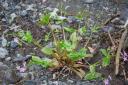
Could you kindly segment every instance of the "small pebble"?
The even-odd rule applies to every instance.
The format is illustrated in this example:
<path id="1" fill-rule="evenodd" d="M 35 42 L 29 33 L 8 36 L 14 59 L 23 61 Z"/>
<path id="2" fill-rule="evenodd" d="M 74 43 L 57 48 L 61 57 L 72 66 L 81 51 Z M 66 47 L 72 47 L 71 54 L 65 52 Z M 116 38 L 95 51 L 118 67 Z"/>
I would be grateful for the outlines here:
<path id="1" fill-rule="evenodd" d="M 2 45 L 4 48 L 7 44 L 7 41 L 3 36 L 2 41 Z"/>
<path id="2" fill-rule="evenodd" d="M 27 11 L 26 10 L 22 10 L 24 11 L 21 11 L 20 15 L 22 16 L 26 16 L 27 15 Z"/>
<path id="3" fill-rule="evenodd" d="M 33 80 L 26 80 L 24 83 L 24 85 L 37 85 L 39 83 L 37 81 Z"/>
<path id="4" fill-rule="evenodd" d="M 0 63 L 0 71 L 4 70 L 4 71 L 8 69 L 9 69 L 9 67 L 1 62 Z"/>
<path id="5" fill-rule="evenodd" d="M 4 48 L 0 47 L 0 58 L 5 58 L 6 56 L 7 54 L 8 56 L 8 50 Z"/>
<path id="6" fill-rule="evenodd" d="M 14 49 L 14 48 L 18 47 L 18 43 L 14 41 L 11 41 L 10 43 L 10 47 Z"/>
<path id="7" fill-rule="evenodd" d="M 6 61 L 10 61 L 11 59 L 11 57 L 8 57 L 4 60 Z"/>

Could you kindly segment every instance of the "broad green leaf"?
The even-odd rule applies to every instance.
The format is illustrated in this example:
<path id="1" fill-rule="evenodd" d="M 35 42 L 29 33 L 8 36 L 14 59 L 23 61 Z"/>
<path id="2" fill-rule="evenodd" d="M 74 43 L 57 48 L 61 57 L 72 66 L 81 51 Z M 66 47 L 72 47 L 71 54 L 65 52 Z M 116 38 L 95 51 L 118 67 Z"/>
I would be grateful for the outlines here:
<path id="1" fill-rule="evenodd" d="M 29 63 L 29 64 L 33 64 L 40 65 L 43 67 L 48 68 L 46 67 L 50 67 L 54 64 L 52 64 L 52 60 L 48 59 L 44 58 L 46 59 L 42 59 L 37 56 L 32 56 L 32 58 Z"/>
<path id="2" fill-rule="evenodd" d="M 65 50 L 69 52 L 72 51 L 71 42 L 70 42 L 66 40 L 62 41 L 59 42 L 59 47 L 63 50 Z"/>
<path id="3" fill-rule="evenodd" d="M 48 55 L 52 55 L 53 51 L 53 48 L 51 48 L 46 46 L 41 49 L 41 50 L 44 54 Z"/>
<path id="4" fill-rule="evenodd" d="M 102 49 L 100 50 L 105 57 L 109 56 L 108 55 L 107 50 L 106 49 Z"/>
<path id="5" fill-rule="evenodd" d="M 86 49 L 82 49 L 79 51 L 73 51 L 68 54 L 70 55 L 68 55 L 71 60 L 76 61 L 80 60 L 86 57 Z"/>
<path id="6" fill-rule="evenodd" d="M 107 50 L 105 49 L 101 49 L 101 51 L 104 56 L 102 62 L 102 66 L 106 67 L 107 66 L 110 64 L 111 56 Z"/>
<path id="7" fill-rule="evenodd" d="M 27 41 L 25 42 L 31 43 L 33 38 L 32 39 L 32 35 L 30 31 L 26 31 L 23 37 L 22 36 L 22 40 Z"/>
<path id="8" fill-rule="evenodd" d="M 25 34 L 24 30 L 20 30 L 19 32 L 18 30 L 18 35 L 19 37 L 23 37 Z"/>
<path id="9" fill-rule="evenodd" d="M 107 66 L 110 64 L 110 57 L 104 57 L 102 62 L 102 66 L 106 67 Z"/>
<path id="10" fill-rule="evenodd" d="M 64 30 L 70 33 L 72 33 L 76 31 L 75 29 L 68 27 L 64 27 Z"/>
<path id="11" fill-rule="evenodd" d="M 78 39 L 79 39 L 76 33 L 77 32 L 73 32 L 70 37 L 70 39 L 72 43 L 72 48 L 75 49 L 76 48 L 78 43 Z"/>
<path id="12" fill-rule="evenodd" d="M 88 80 L 94 80 L 98 78 L 101 78 L 101 73 L 95 72 L 90 72 L 86 74 L 85 79 Z"/>
<path id="13" fill-rule="evenodd" d="M 91 65 L 90 64 L 89 69 L 90 71 L 86 74 L 85 79 L 88 80 L 94 80 L 98 78 L 101 78 L 101 74 L 97 72 L 96 73 L 96 68 L 95 64 Z"/>
<path id="14" fill-rule="evenodd" d="M 40 19 L 39 20 L 39 24 L 42 25 L 48 25 L 50 21 L 50 14 L 45 14 L 47 15 L 42 15 Z"/>
<path id="15" fill-rule="evenodd" d="M 82 20 L 83 18 L 83 13 L 81 12 L 77 12 L 79 13 L 75 16 L 76 18 L 77 19 Z"/>

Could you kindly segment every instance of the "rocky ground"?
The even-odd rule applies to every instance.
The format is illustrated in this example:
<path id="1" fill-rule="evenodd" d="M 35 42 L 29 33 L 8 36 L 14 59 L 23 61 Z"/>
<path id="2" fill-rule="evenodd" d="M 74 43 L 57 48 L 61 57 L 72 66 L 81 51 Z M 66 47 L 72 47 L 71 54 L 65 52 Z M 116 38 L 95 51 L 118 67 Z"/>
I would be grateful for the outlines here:
<path id="1" fill-rule="evenodd" d="M 79 11 L 83 11 L 84 10 L 88 12 L 90 12 L 91 17 L 87 20 L 90 20 L 88 24 L 88 26 L 90 26 L 94 24 L 105 24 L 106 20 L 109 18 L 111 18 L 111 14 L 117 14 L 118 12 L 122 15 L 119 17 L 122 22 L 126 22 L 125 21 L 128 16 L 127 11 L 128 13 L 128 4 L 123 3 L 121 4 L 117 4 L 108 0 L 89 0 L 91 1 L 85 0 L 62 0 L 64 1 L 58 0 L 0 0 L 0 85 L 104 85 L 103 81 L 101 80 L 90 81 L 82 80 L 75 76 L 74 75 L 70 76 L 62 77 L 58 79 L 54 79 L 54 73 L 46 69 L 39 67 L 41 66 L 34 65 L 30 67 L 27 68 L 27 71 L 23 72 L 21 72 L 17 71 L 16 66 L 21 65 L 23 61 L 28 61 L 26 60 L 30 58 L 31 54 L 34 54 L 41 57 L 45 57 L 46 56 L 42 54 L 38 48 L 33 45 L 29 45 L 26 43 L 23 44 L 23 46 L 19 46 L 17 37 L 11 33 L 15 32 L 20 29 L 29 30 L 32 32 L 33 37 L 37 40 L 41 39 L 48 30 L 41 27 L 37 25 L 37 22 L 40 16 L 45 10 L 49 10 L 51 11 L 55 8 L 57 8 L 63 11 L 66 11 L 68 19 L 72 21 L 75 20 L 73 16 L 77 14 Z M 105 28 L 98 33 L 94 34 L 93 39 L 90 44 L 95 44 L 100 46 L 97 47 L 102 48 L 108 47 L 111 45 L 107 41 L 106 35 L 100 32 L 106 31 L 106 28 Z M 106 77 L 111 74 L 112 78 L 113 78 L 112 83 L 112 85 L 124 85 L 124 79 L 122 76 L 118 78 L 117 79 L 114 75 L 114 67 L 112 62 L 112 65 L 104 70 L 100 70 L 104 75 Z M 115 24 L 110 24 L 108 25 L 112 27 L 111 32 L 112 36 L 116 39 L 120 38 L 120 32 L 118 32 L 122 29 L 117 27 L 116 29 L 113 27 L 116 27 Z M 105 35 L 105 39 L 100 37 L 100 36 L 104 37 Z M 43 39 L 42 42 L 40 43 L 43 43 Z"/>

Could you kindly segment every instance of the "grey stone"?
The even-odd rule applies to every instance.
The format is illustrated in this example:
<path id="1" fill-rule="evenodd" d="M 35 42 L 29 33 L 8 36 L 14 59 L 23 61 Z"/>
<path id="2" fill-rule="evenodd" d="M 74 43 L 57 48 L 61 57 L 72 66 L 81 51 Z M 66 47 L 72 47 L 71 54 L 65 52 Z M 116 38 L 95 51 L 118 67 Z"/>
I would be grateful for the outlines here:
<path id="1" fill-rule="evenodd" d="M 10 47 L 13 48 L 14 48 L 18 47 L 18 43 L 13 40 L 10 42 Z"/>
<path id="2" fill-rule="evenodd" d="M 27 78 L 29 74 L 27 72 L 25 73 L 18 73 L 18 77 L 19 76 L 22 78 Z"/>
<path id="3" fill-rule="evenodd" d="M 10 61 L 11 59 L 11 57 L 7 57 L 6 59 L 5 57 L 5 61 Z"/>
<path id="4" fill-rule="evenodd" d="M 5 73 L 4 78 L 6 81 L 7 82 L 10 84 L 13 84 L 22 79 L 21 78 L 21 77 L 17 75 L 19 74 L 15 73 L 17 72 L 13 70 L 7 70 Z"/>
<path id="5" fill-rule="evenodd" d="M 0 63 L 0 71 L 4 70 L 4 71 L 8 69 L 9 69 L 9 67 L 1 62 Z"/>
<path id="6" fill-rule="evenodd" d="M 24 85 L 38 85 L 38 82 L 33 80 L 28 80 L 24 82 Z"/>
<path id="7" fill-rule="evenodd" d="M 27 15 L 27 11 L 26 10 L 22 10 L 24 11 L 21 11 L 20 15 L 22 16 L 26 16 Z"/>
<path id="8" fill-rule="evenodd" d="M 75 81 L 68 79 L 67 82 L 69 83 L 73 83 Z"/>
<path id="9" fill-rule="evenodd" d="M 0 47 L 0 57 L 1 59 L 6 57 L 8 54 L 8 50 L 4 48 Z"/>
<path id="10" fill-rule="evenodd" d="M 4 48 L 7 44 L 7 41 L 3 36 L 2 41 L 2 45 Z"/>
<path id="11" fill-rule="evenodd" d="M 90 4 L 94 3 L 95 0 L 84 0 L 85 3 Z"/>

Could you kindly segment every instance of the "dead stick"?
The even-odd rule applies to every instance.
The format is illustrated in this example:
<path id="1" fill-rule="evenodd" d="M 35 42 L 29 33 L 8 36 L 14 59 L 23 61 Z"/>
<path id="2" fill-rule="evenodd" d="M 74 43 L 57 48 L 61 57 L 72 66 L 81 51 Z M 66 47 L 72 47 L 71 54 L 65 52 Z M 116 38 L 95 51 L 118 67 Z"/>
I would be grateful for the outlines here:
<path id="1" fill-rule="evenodd" d="M 108 34 L 110 39 L 113 46 L 116 47 L 113 39 L 109 31 L 108 30 Z"/>
<path id="2" fill-rule="evenodd" d="M 119 72 L 119 66 L 120 56 L 121 50 L 123 46 L 127 33 L 127 29 L 125 27 L 125 31 L 123 32 L 120 40 L 118 49 L 116 54 L 115 65 L 116 65 L 115 72 L 116 76 Z"/>

